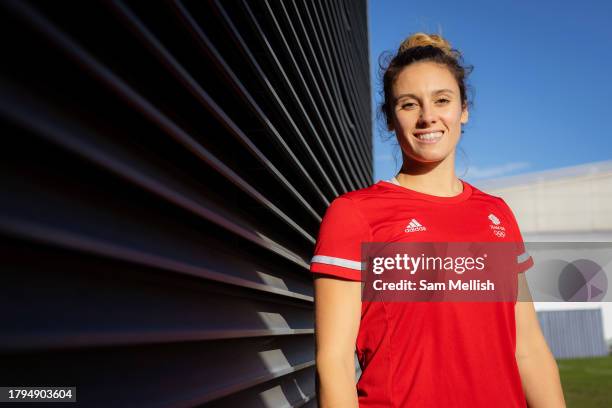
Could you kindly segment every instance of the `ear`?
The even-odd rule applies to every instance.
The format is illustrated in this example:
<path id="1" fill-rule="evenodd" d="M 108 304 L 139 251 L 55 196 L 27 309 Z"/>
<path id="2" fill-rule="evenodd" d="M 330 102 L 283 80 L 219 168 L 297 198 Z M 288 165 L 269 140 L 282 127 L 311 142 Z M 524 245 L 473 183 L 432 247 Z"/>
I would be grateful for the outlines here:
<path id="1" fill-rule="evenodd" d="M 469 118 L 469 111 L 467 107 L 467 105 L 466 104 L 463 108 L 461 115 L 461 123 L 464 124 L 468 122 Z"/>

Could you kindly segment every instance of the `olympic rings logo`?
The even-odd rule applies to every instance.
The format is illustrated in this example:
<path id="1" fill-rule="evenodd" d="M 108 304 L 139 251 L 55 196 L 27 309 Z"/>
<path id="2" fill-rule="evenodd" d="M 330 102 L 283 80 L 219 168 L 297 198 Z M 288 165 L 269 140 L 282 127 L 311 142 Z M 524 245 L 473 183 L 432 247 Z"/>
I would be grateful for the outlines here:
<path id="1" fill-rule="evenodd" d="M 505 236 L 505 232 L 500 230 L 495 230 L 493 231 L 496 236 L 500 238 L 506 237 Z"/>

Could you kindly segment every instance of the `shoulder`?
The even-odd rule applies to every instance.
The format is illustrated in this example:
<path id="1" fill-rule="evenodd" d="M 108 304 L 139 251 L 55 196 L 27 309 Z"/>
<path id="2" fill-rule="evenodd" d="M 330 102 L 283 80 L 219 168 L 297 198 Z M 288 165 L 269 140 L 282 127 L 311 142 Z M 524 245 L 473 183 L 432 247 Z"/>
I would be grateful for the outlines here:
<path id="1" fill-rule="evenodd" d="M 517 221 L 513 211 L 506 201 L 502 197 L 487 193 L 473 186 L 474 191 L 474 195 L 484 201 L 489 203 L 499 210 L 503 217 L 507 219 L 511 223 L 512 228 L 519 229 Z"/>
<path id="2" fill-rule="evenodd" d="M 369 186 L 344 193 L 338 196 L 332 200 L 323 218 L 324 223 L 341 225 L 344 228 L 354 228 L 358 227 L 364 230 L 370 231 L 370 224 L 368 214 L 372 207 L 372 198 L 380 196 L 379 187 L 376 183 Z"/>
<path id="3" fill-rule="evenodd" d="M 330 207 L 350 207 L 356 211 L 362 212 L 365 211 L 364 204 L 372 198 L 380 197 L 380 185 L 377 183 L 365 187 L 344 193 L 338 196 L 330 202 Z"/>
<path id="4" fill-rule="evenodd" d="M 501 211 L 506 212 L 512 212 L 509 206 L 503 198 L 486 192 L 470 184 L 473 191 L 473 198 L 483 201 L 488 202 L 498 207 Z"/>
<path id="5" fill-rule="evenodd" d="M 378 196 L 381 190 L 379 183 L 374 183 L 366 187 L 347 192 L 338 196 L 337 198 L 342 198 L 349 199 L 356 203 L 358 203 L 363 200 L 369 198 L 373 196 Z"/>

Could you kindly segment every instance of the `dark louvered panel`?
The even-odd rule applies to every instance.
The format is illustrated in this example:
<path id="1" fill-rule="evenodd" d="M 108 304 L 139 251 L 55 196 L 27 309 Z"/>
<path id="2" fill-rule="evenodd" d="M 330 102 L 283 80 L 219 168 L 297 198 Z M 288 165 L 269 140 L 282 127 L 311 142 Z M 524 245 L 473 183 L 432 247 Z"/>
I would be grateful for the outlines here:
<path id="1" fill-rule="evenodd" d="M 349 0 L 165 1 L 57 1 L 0 1 L 3 59 L 0 69 L 0 120 L 5 130 L 0 157 L 0 238 L 2 262 L 0 355 L 2 362 L 1 386 L 77 386 L 78 406 L 173 407 L 252 407 L 316 406 L 313 297 L 309 262 L 324 210 L 337 195 L 372 183 L 372 158 L 366 2 Z"/>

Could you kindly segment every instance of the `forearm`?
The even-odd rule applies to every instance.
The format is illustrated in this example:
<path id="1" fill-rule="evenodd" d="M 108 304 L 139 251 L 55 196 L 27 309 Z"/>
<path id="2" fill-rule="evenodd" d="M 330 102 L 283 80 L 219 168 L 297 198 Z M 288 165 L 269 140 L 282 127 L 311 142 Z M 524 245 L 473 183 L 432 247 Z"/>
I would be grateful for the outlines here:
<path id="1" fill-rule="evenodd" d="M 358 408 L 358 401 L 356 389 L 355 369 L 354 360 L 342 359 L 344 360 L 337 360 L 329 358 L 319 358 L 317 361 L 317 371 L 319 378 L 319 391 L 318 400 L 320 408 Z"/>
<path id="2" fill-rule="evenodd" d="M 548 347 L 540 347 L 527 353 L 517 354 L 516 358 L 524 391 L 526 396 L 529 408 L 557 408 L 566 407 L 562 389 L 557 365 Z"/>

